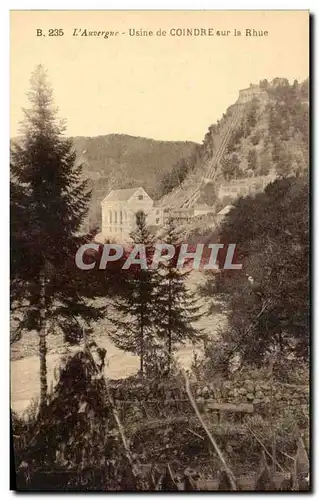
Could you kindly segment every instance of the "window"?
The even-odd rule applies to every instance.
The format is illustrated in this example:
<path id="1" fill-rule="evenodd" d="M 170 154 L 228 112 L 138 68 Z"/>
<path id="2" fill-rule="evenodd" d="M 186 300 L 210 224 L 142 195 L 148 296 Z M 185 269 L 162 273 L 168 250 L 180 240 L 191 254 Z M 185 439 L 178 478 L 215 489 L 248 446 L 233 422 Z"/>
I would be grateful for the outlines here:
<path id="1" fill-rule="evenodd" d="M 112 227 L 109 228 L 110 234 L 112 231 Z"/>
<path id="2" fill-rule="evenodd" d="M 143 200 L 143 195 L 138 195 L 138 200 Z"/>
<path id="3" fill-rule="evenodd" d="M 112 212 L 110 209 L 109 214 L 109 221 L 111 225 L 112 223 Z"/>
<path id="4" fill-rule="evenodd" d="M 123 213 L 121 209 L 120 214 L 120 224 L 124 223 L 123 222 Z"/>
<path id="5" fill-rule="evenodd" d="M 161 219 L 157 218 L 156 219 L 156 224 L 159 224 L 159 220 Z"/>
<path id="6" fill-rule="evenodd" d="M 116 225 L 117 222 L 117 211 L 114 211 L 114 221 Z"/>
<path id="7" fill-rule="evenodd" d="M 156 210 L 156 215 L 159 215 L 159 210 Z"/>

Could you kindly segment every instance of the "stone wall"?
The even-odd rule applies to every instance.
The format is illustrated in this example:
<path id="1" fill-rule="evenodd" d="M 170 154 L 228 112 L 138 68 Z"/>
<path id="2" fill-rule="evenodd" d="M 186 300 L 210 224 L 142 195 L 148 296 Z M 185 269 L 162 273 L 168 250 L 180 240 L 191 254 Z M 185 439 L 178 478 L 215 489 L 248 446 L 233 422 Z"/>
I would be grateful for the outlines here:
<path id="1" fill-rule="evenodd" d="M 230 403 L 234 404 L 247 403 L 253 404 L 254 408 L 254 412 L 266 415 L 271 413 L 274 414 L 283 415 L 289 413 L 301 413 L 308 416 L 309 408 L 309 385 L 303 384 L 295 384 L 283 383 L 275 379 L 261 379 L 246 378 L 237 378 L 230 380 L 220 380 L 215 383 L 205 384 L 202 382 L 197 384 L 195 391 L 196 397 L 203 403 L 207 400 L 214 400 L 220 403 Z"/>

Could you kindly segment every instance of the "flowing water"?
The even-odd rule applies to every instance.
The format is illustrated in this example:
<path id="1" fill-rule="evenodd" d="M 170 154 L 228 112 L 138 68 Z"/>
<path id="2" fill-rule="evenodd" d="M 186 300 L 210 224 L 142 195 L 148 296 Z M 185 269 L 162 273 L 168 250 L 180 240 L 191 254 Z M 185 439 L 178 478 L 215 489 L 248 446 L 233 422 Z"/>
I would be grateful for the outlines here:
<path id="1" fill-rule="evenodd" d="M 37 334 L 26 334 L 23 338 L 13 346 L 11 354 L 11 409 L 22 414 L 27 408 L 33 399 L 38 399 L 40 390 L 39 377 L 39 358 L 37 354 Z M 121 379 L 136 373 L 139 368 L 139 358 L 131 353 L 125 352 L 117 348 L 108 337 L 106 322 L 100 322 L 94 330 L 94 338 L 99 346 L 107 349 L 107 365 L 105 369 L 105 376 L 114 379 Z M 60 336 L 53 335 L 48 337 L 48 349 L 47 360 L 48 382 L 49 388 L 56 383 L 56 376 L 61 357 L 65 351 Z M 210 337 L 214 337 L 219 327 L 225 319 L 222 315 L 204 316 L 197 322 L 197 327 L 205 330 Z M 201 345 L 194 349 L 193 344 L 179 347 L 176 353 L 176 358 L 184 368 L 189 369 L 193 361 L 194 351 L 199 354 L 203 350 Z M 192 272 L 188 282 L 189 288 L 194 290 L 199 281 L 203 279 L 201 273 Z M 81 347 L 69 348 L 74 352 Z"/>

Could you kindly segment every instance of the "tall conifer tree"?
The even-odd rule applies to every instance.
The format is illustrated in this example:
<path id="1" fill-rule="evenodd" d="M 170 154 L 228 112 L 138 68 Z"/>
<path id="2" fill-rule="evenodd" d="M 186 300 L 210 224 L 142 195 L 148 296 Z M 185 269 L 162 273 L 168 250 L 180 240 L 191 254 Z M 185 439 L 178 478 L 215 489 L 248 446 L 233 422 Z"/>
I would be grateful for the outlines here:
<path id="1" fill-rule="evenodd" d="M 57 112 L 53 105 L 52 89 L 48 83 L 46 71 L 40 64 L 31 76 L 31 88 L 28 94 L 31 109 L 24 109 L 24 117 L 21 130 L 23 136 L 13 143 L 11 150 L 11 297 L 13 314 L 19 330 L 36 330 L 39 336 L 40 372 L 40 409 L 45 403 L 47 394 L 46 355 L 46 335 L 50 329 L 60 328 L 68 341 L 79 341 L 84 324 L 101 317 L 102 309 L 95 307 L 91 300 L 96 294 L 96 288 L 91 286 L 84 271 L 77 269 L 75 265 L 75 254 L 80 245 L 89 240 L 90 236 L 81 234 L 81 228 L 86 215 L 90 196 L 86 182 L 82 177 L 82 165 L 76 165 L 76 155 L 72 148 L 72 141 L 64 136 L 65 127 L 58 121 Z"/>
<path id="2" fill-rule="evenodd" d="M 156 322 L 159 336 L 164 342 L 165 347 L 168 354 L 167 358 L 168 372 L 170 368 L 171 355 L 179 344 L 184 344 L 188 342 L 196 343 L 204 338 L 201 330 L 196 328 L 193 324 L 202 316 L 199 303 L 195 293 L 191 292 L 186 284 L 186 279 L 188 275 L 187 271 L 177 268 L 177 250 L 181 244 L 181 240 L 177 230 L 175 222 L 173 218 L 169 216 L 166 227 L 165 243 L 175 246 L 175 257 L 165 262 L 160 263 L 158 275 L 159 276 L 156 307 L 157 318 Z"/>
<path id="3" fill-rule="evenodd" d="M 119 316 L 114 322 L 114 329 L 110 334 L 113 341 L 120 348 L 138 354 L 140 358 L 140 372 L 142 376 L 148 367 L 147 365 L 157 346 L 155 329 L 156 325 L 157 278 L 157 272 L 151 268 L 152 259 L 154 247 L 154 238 L 147 226 L 147 218 L 144 212 L 141 211 L 136 214 L 136 230 L 131 233 L 131 239 L 136 249 L 138 244 L 145 248 L 145 260 L 140 252 L 136 255 L 136 259 L 141 259 L 141 263 L 132 264 L 129 269 L 122 269 L 122 278 L 125 285 L 125 291 L 117 302 L 116 306 Z M 147 264 L 146 268 L 143 268 L 143 262 Z"/>

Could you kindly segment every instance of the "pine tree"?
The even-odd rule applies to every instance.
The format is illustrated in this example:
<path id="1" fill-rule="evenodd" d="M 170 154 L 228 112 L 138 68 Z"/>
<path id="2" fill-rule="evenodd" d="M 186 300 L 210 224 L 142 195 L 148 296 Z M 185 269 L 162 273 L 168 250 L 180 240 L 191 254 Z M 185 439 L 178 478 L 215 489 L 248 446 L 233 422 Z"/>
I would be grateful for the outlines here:
<path id="1" fill-rule="evenodd" d="M 157 294 L 157 272 L 150 267 L 152 259 L 154 246 L 154 238 L 148 229 L 146 221 L 148 216 L 142 211 L 136 213 L 136 230 L 131 233 L 130 236 L 134 245 L 141 245 L 145 247 L 147 267 L 146 270 L 138 264 L 134 264 L 128 269 L 122 270 L 122 278 L 125 285 L 125 291 L 121 298 L 118 299 L 115 305 L 120 317 L 113 321 L 113 330 L 109 333 L 116 346 L 126 351 L 132 352 L 140 356 L 140 372 L 142 376 L 145 372 L 150 355 L 157 346 L 155 331 L 155 314 Z"/>
<path id="2" fill-rule="evenodd" d="M 158 296 L 156 306 L 158 335 L 164 342 L 164 346 L 168 353 L 167 360 L 168 373 L 170 370 L 171 355 L 179 344 L 183 344 L 189 341 L 195 343 L 204 338 L 202 332 L 194 327 L 193 323 L 201 317 L 199 304 L 194 293 L 189 290 L 186 285 L 186 279 L 189 273 L 177 268 L 177 256 L 165 262 L 161 262 L 159 268 Z M 165 243 L 172 245 L 177 249 L 181 243 L 173 217 L 169 217 L 166 226 L 166 230 Z"/>
<path id="3" fill-rule="evenodd" d="M 18 331 L 35 330 L 39 335 L 40 373 L 40 409 L 45 404 L 47 393 L 46 358 L 46 334 L 56 328 L 63 331 L 66 340 L 76 342 L 81 336 L 84 324 L 102 316 L 102 309 L 91 304 L 89 299 L 93 299 L 96 293 L 83 271 L 76 268 L 74 258 L 79 246 L 90 239 L 90 235 L 81 235 L 81 227 L 85 218 L 90 197 L 85 180 L 81 178 L 82 166 L 76 166 L 76 156 L 72 149 L 72 141 L 63 136 L 65 128 L 58 120 L 51 89 L 44 69 L 40 64 L 31 77 L 31 91 L 27 94 L 32 108 L 24 110 L 24 119 L 21 130 L 23 134 L 11 147 L 11 282 L 12 314 L 16 322 Z"/>

